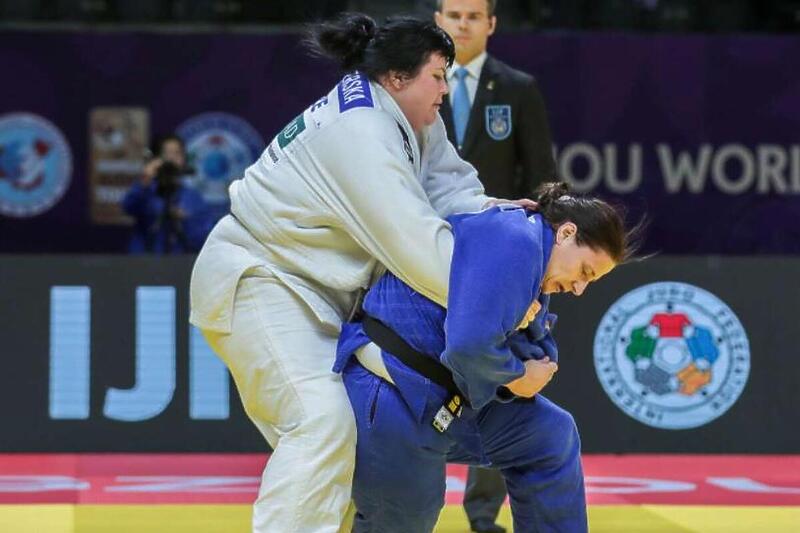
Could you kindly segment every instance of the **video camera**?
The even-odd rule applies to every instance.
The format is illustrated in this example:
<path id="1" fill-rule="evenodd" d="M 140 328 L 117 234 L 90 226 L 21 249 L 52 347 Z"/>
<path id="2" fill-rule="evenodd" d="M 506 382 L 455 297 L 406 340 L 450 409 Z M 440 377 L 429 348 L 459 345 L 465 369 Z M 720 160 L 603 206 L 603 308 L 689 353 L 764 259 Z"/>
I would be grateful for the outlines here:
<path id="1" fill-rule="evenodd" d="M 180 178 L 186 175 L 194 174 L 194 168 L 187 166 L 181 167 L 170 161 L 165 161 L 159 166 L 154 178 L 156 185 L 157 194 L 165 198 L 170 196 L 175 192 L 178 187 Z"/>

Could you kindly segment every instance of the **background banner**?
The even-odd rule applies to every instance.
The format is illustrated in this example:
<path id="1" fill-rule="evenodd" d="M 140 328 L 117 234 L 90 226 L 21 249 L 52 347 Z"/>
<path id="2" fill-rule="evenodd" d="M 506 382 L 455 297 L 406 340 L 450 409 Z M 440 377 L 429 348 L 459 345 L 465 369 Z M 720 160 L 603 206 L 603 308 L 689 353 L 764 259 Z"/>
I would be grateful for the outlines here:
<path id="1" fill-rule="evenodd" d="M 800 54 L 800 40 L 792 36 L 653 36 L 555 33 L 550 35 L 508 34 L 493 37 L 490 48 L 497 57 L 536 76 L 547 102 L 560 175 L 580 190 L 601 193 L 628 205 L 634 218 L 645 213 L 652 219 L 646 248 L 667 253 L 710 254 L 797 253 L 800 249 L 800 140 L 800 71 L 794 66 Z M 0 69 L 9 74 L 0 85 L 0 206 L 0 252 L 117 252 L 125 250 L 127 227 L 102 227 L 91 222 L 112 218 L 95 201 L 109 191 L 92 185 L 94 138 L 87 129 L 96 107 L 137 108 L 150 114 L 150 132 L 155 135 L 190 129 L 200 158 L 193 161 L 203 179 L 198 188 L 219 197 L 222 181 L 235 177 L 270 139 L 303 108 L 311 104 L 338 80 L 333 66 L 307 57 L 296 34 L 175 34 L 112 32 L 32 32 L 5 30 L 0 33 Z M 2 119 L 14 113 L 27 113 L 49 122 L 64 135 L 72 156 L 72 167 L 66 165 L 69 154 L 62 149 L 48 149 L 47 131 L 20 130 L 20 121 Z M 25 177 L 23 170 L 43 163 L 43 185 L 52 182 L 53 193 L 38 202 L 40 210 L 22 217 L 8 204 L 23 204 L 38 191 L 19 188 L 35 182 L 36 176 Z M 197 117 L 213 117 L 208 124 L 223 133 L 212 135 L 196 130 Z M 71 181 L 61 176 L 70 167 Z"/>

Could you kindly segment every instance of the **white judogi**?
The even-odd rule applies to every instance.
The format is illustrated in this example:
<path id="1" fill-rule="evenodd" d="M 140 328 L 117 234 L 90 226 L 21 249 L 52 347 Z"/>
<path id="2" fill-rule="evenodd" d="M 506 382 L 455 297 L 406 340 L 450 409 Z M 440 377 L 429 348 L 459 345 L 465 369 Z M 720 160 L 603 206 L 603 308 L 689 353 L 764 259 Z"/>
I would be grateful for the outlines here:
<path id="1" fill-rule="evenodd" d="M 255 532 L 337 532 L 349 501 L 354 461 L 355 428 L 350 404 L 339 376 L 331 372 L 338 332 L 359 288 L 367 286 L 377 264 L 381 263 L 416 290 L 444 306 L 453 240 L 448 224 L 442 218 L 456 212 L 478 211 L 488 200 L 472 166 L 460 159 L 447 138 L 441 118 L 417 137 L 394 99 L 379 85 L 358 74 L 350 74 L 329 93 L 291 122 L 268 146 L 262 155 L 230 189 L 232 215 L 223 218 L 211 233 L 196 262 L 191 281 L 191 322 L 203 330 L 212 347 L 229 366 L 248 414 L 275 450 L 265 471 L 253 518 Z"/>

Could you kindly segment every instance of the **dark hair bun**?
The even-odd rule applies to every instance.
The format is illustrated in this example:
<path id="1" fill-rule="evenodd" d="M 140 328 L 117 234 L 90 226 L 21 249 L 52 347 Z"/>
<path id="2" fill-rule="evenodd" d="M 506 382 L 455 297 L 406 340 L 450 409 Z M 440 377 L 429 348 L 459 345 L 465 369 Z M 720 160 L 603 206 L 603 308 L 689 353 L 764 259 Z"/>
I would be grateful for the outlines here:
<path id="1" fill-rule="evenodd" d="M 377 31 L 377 25 L 371 17 L 358 13 L 343 13 L 333 21 L 320 23 L 311 27 L 306 42 L 311 49 L 318 54 L 330 57 L 338 61 L 341 69 L 347 71 L 357 68 L 364 58 L 364 52 Z"/>
<path id="2" fill-rule="evenodd" d="M 540 208 L 545 208 L 551 205 L 564 196 L 568 196 L 571 192 L 570 187 L 566 182 L 544 182 L 536 190 L 534 194 L 534 199 L 540 204 Z"/>

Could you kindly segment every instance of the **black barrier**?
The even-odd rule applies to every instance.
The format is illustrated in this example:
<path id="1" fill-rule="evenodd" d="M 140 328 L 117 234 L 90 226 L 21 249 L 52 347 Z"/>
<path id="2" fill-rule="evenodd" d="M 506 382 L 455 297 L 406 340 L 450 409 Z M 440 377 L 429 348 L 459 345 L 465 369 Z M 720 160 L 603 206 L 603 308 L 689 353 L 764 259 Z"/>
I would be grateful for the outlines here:
<path id="1" fill-rule="evenodd" d="M 579 425 L 585 452 L 796 453 L 800 450 L 797 416 L 800 360 L 794 339 L 800 301 L 800 288 L 793 278 L 800 269 L 800 259 L 660 257 L 642 263 L 622 266 L 580 297 L 554 296 L 551 308 L 560 315 L 555 331 L 560 351 L 560 370 L 544 394 L 571 412 Z M 266 445 L 244 414 L 227 372 L 187 321 L 190 257 L 164 258 L 88 256 L 4 256 L 0 258 L 0 333 L 3 366 L 0 405 L 4 429 L 0 435 L 0 451 L 263 451 Z"/>
<path id="2" fill-rule="evenodd" d="M 495 57 L 535 77 L 547 104 L 558 176 L 579 191 L 615 200 L 630 208 L 632 221 L 647 212 L 651 220 L 645 243 L 648 249 L 691 254 L 800 254 L 800 150 L 798 105 L 787 89 L 800 86 L 800 40 L 794 35 L 640 35 L 615 32 L 545 32 L 523 31 L 493 35 L 489 48 Z M 71 31 L 14 30 L 6 24 L 0 32 L 0 50 L 19 50 L 13 58 L 4 58 L 4 76 L 0 88 L 0 128 L 4 147 L 0 188 L 0 253 L 117 252 L 126 244 L 130 228 L 106 225 L 122 222 L 119 201 L 140 172 L 141 143 L 154 134 L 174 131 L 183 137 L 197 173 L 192 180 L 217 213 L 228 211 L 223 183 L 240 177 L 276 134 L 339 81 L 334 65 L 302 52 L 299 32 L 226 31 L 99 31 L 89 26 Z M 585 80 L 603 77 L 602 92 L 585 89 Z M 29 172 L 42 163 L 44 180 Z M 142 77 L 143 69 L 159 74 Z"/>

